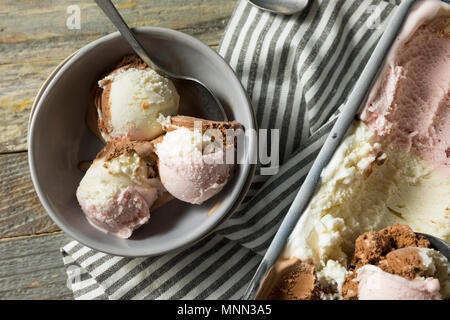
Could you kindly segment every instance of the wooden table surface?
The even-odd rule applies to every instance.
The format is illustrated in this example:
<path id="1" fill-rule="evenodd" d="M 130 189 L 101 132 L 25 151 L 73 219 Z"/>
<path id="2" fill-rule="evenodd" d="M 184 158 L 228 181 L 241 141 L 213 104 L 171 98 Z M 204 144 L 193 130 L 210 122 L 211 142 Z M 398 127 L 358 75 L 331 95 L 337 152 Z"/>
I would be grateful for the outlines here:
<path id="1" fill-rule="evenodd" d="M 27 124 L 31 106 L 39 88 L 54 68 L 66 57 L 88 43 L 115 30 L 112 25 L 92 1 L 68 0 L 1 0 L 0 5 L 0 208 L 0 299 L 73 299 L 72 293 L 66 286 L 66 275 L 59 248 L 71 240 L 50 219 L 41 205 L 34 190 L 30 177 L 27 159 Z M 193 35 L 215 49 L 218 45 L 237 0 L 141 0 L 133 1 L 113 0 L 125 20 L 131 27 L 148 25 L 171 28 Z M 67 13 L 69 5 L 77 5 L 80 9 L 80 29 L 69 29 L 66 23 L 71 14 Z"/>

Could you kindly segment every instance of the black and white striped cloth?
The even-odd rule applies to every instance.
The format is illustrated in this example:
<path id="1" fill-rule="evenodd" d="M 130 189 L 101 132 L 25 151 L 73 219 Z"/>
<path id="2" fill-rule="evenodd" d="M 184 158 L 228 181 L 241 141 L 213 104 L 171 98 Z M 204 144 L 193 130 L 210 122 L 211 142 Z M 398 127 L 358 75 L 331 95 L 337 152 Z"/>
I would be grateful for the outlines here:
<path id="1" fill-rule="evenodd" d="M 369 58 L 399 0 L 312 0 L 304 11 L 292 16 L 277 15 L 257 9 L 245 0 L 240 0 L 227 27 L 218 52 L 228 61 L 247 90 L 256 114 L 259 128 L 280 129 L 280 171 L 273 176 L 256 175 L 247 197 L 236 213 L 213 234 L 189 248 L 161 256 L 148 258 L 126 258 L 109 255 L 92 250 L 73 240 L 61 249 L 71 286 L 76 299 L 239 299 L 247 286 L 314 160 L 346 98 Z"/>

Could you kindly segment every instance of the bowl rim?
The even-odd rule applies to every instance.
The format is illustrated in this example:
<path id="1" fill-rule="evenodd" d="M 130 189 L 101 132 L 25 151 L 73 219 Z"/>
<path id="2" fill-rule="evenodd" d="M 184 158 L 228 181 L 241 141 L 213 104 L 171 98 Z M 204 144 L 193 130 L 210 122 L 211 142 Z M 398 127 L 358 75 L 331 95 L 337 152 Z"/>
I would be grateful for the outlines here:
<path id="1" fill-rule="evenodd" d="M 42 189 L 36 173 L 34 150 L 32 142 L 34 138 L 36 115 L 41 107 L 42 98 L 45 94 L 50 84 L 58 77 L 64 73 L 64 69 L 82 55 L 91 50 L 97 45 L 111 40 L 120 37 L 120 33 L 117 31 L 101 37 L 85 45 L 68 56 L 56 66 L 41 86 L 37 93 L 31 108 L 28 124 L 27 144 L 28 148 L 28 162 L 30 174 L 35 191 L 40 201 L 46 212 L 59 228 L 71 237 L 80 243 L 94 250 L 105 253 L 125 257 L 149 257 L 162 255 L 177 250 L 189 247 L 207 237 L 217 230 L 220 225 L 230 218 L 240 205 L 244 199 L 249 189 L 256 171 L 257 165 L 252 163 L 242 164 L 243 167 L 245 180 L 241 183 L 240 189 L 236 198 L 218 221 L 203 232 L 200 232 L 190 240 L 157 252 L 145 253 L 145 249 L 134 252 L 128 248 L 117 248 L 111 249 L 105 248 L 98 242 L 94 240 L 80 237 L 77 231 L 69 225 L 66 225 L 53 210 Z M 252 125 L 251 129 L 258 130 L 255 114 L 251 102 L 245 89 L 228 62 L 214 50 L 200 40 L 183 32 L 161 27 L 143 26 L 132 29 L 143 35 L 148 32 L 159 33 L 163 33 L 176 36 L 194 45 L 203 49 L 206 54 L 213 55 L 224 63 L 224 65 L 237 81 L 247 102 L 247 110 L 250 115 L 250 120 Z M 258 143 L 258 136 L 249 138 L 249 147 L 247 152 L 251 154 L 256 152 L 256 147 Z"/>

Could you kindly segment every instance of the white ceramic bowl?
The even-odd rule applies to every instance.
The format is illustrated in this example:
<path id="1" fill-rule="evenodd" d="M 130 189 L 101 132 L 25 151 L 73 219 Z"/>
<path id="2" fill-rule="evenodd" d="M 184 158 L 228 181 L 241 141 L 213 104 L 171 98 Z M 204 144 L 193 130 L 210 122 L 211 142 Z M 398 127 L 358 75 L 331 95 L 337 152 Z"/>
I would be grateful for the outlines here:
<path id="1" fill-rule="evenodd" d="M 77 167 L 80 161 L 93 159 L 103 145 L 87 128 L 85 121 L 89 91 L 102 74 L 109 69 L 125 55 L 133 52 L 117 32 L 101 38 L 85 46 L 63 62 L 44 84 L 35 101 L 30 120 L 28 142 L 31 177 L 40 201 L 50 216 L 60 228 L 73 238 L 87 246 L 100 251 L 116 255 L 133 257 L 138 256 L 153 256 L 191 245 L 210 233 L 233 213 L 245 196 L 255 171 L 255 164 L 240 164 L 231 180 L 223 191 L 202 205 L 196 206 L 174 200 L 152 213 L 149 222 L 134 232 L 130 239 L 123 239 L 98 231 L 89 224 L 76 199 L 75 191 L 84 174 Z M 135 29 L 137 36 L 154 60 L 170 71 L 195 77 L 208 86 L 221 101 L 228 115 L 242 124 L 246 130 L 256 129 L 256 124 L 251 106 L 245 91 L 231 68 L 216 52 L 198 40 L 186 34 L 168 29 L 152 27 L 143 27 Z M 252 136 L 247 140 L 245 155 L 256 154 L 256 138 Z M 215 205 L 213 212 L 208 214 Z"/>

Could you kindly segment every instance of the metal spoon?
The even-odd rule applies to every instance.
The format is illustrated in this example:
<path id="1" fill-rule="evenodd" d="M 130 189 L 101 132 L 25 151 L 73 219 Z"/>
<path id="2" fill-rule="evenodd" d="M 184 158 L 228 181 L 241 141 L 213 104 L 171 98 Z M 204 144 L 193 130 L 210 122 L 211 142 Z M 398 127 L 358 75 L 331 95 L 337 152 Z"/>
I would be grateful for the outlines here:
<path id="1" fill-rule="evenodd" d="M 252 4 L 264 10 L 268 11 L 287 15 L 291 15 L 301 11 L 307 6 L 309 0 L 247 0 Z"/>
<path id="2" fill-rule="evenodd" d="M 94 0 L 97 4 L 116 27 L 138 56 L 151 68 L 160 74 L 167 77 L 173 81 L 175 85 L 183 103 L 194 108 L 202 107 L 208 116 L 208 120 L 225 121 L 229 121 L 224 109 L 217 97 L 202 83 L 197 79 L 188 76 L 176 74 L 164 69 L 150 58 L 143 46 L 139 42 L 131 30 L 127 25 L 115 7 L 110 0 Z M 196 114 L 192 114 L 192 110 L 188 110 L 189 114 L 184 113 L 185 115 L 200 116 L 198 109 Z"/>

